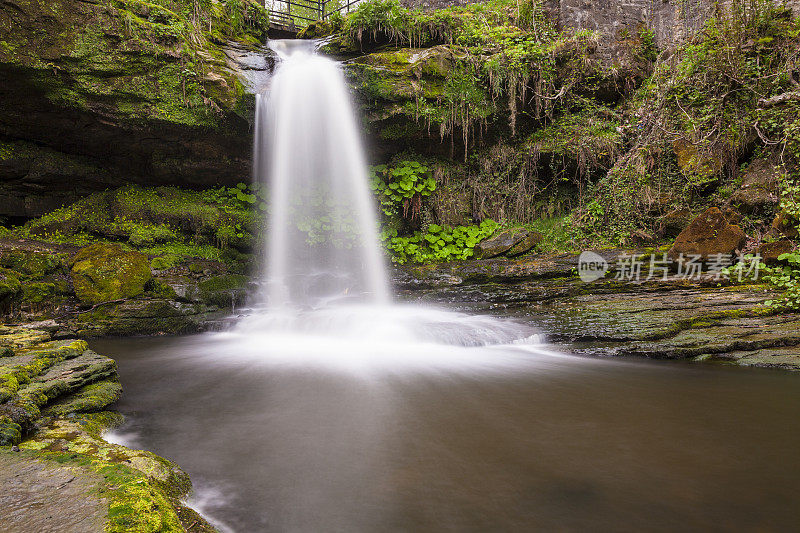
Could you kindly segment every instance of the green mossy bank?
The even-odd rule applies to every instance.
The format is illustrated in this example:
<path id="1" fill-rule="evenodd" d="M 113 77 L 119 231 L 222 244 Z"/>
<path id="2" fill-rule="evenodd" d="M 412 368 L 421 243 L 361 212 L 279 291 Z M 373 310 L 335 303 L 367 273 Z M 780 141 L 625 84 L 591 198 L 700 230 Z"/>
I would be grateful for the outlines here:
<path id="1" fill-rule="evenodd" d="M 615 36 L 559 28 L 542 3 L 495 1 L 426 12 L 409 10 L 390 0 L 365 4 L 347 18 L 313 28 L 309 33 L 331 35 L 324 50 L 344 60 L 346 72 L 360 105 L 377 160 L 422 159 L 436 178 L 437 190 L 422 202 L 423 221 L 443 225 L 476 224 L 488 218 L 506 224 L 538 224 L 556 218 L 575 247 L 667 244 L 696 216 L 711 207 L 738 212 L 738 223 L 748 236 L 746 250 L 781 239 L 796 229 L 797 181 L 800 174 L 797 145 L 800 24 L 791 10 L 769 0 L 720 6 L 699 30 L 671 49 L 658 49 L 653 32 L 644 23 L 621 28 Z M 599 46 L 613 39 L 616 53 L 611 61 Z"/>
<path id="2" fill-rule="evenodd" d="M 3 526 L 12 530 L 70 530 L 120 532 L 215 531 L 202 518 L 180 501 L 192 490 L 188 476 L 174 464 L 149 452 L 130 449 L 103 441 L 102 432 L 121 423 L 122 416 L 108 409 L 120 397 L 121 389 L 114 361 L 91 351 L 83 340 L 54 341 L 47 331 L 28 328 L 0 327 L 0 343 L 5 348 L 0 363 L 0 479 L 11 479 L 0 505 Z M 19 507 L 27 508 L 24 514 L 18 513 Z"/>
<path id="3" fill-rule="evenodd" d="M 1 214 L 14 217 L 35 217 L 91 192 L 133 181 L 152 184 L 175 183 L 191 186 L 236 183 L 249 174 L 253 96 L 246 93 L 229 49 L 258 49 L 267 36 L 268 14 L 259 4 L 250 0 L 145 1 L 137 0 L 57 1 L 17 0 L 0 4 L 0 177 Z"/>

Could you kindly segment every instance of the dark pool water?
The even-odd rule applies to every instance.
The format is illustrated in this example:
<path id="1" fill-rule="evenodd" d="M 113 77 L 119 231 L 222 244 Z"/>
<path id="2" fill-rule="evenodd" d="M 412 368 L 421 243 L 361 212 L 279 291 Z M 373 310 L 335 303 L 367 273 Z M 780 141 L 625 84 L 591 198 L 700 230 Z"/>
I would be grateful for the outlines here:
<path id="1" fill-rule="evenodd" d="M 327 364 L 324 358 L 293 361 L 245 357 L 207 334 L 188 338 L 99 340 L 92 343 L 95 350 L 117 359 L 125 393 L 118 406 L 129 420 L 115 436 L 176 461 L 193 477 L 197 491 L 194 502 L 223 529 L 240 532 L 556 531 L 800 531 L 800 374 L 754 369 L 575 357 L 513 348 L 465 349 L 449 358 L 439 348 L 420 346 L 405 365 L 391 360 L 378 363 Z"/>

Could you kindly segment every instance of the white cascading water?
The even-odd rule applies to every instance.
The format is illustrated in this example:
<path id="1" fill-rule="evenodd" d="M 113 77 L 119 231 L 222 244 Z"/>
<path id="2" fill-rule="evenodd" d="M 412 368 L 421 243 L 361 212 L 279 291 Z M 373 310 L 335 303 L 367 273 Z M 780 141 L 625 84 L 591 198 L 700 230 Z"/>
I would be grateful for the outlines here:
<path id="1" fill-rule="evenodd" d="M 425 306 L 392 304 L 386 265 L 378 237 L 377 205 L 369 190 L 366 164 L 355 117 L 342 71 L 338 63 L 314 53 L 315 43 L 307 41 L 272 41 L 270 46 L 281 58 L 267 93 L 258 97 L 255 143 L 255 177 L 270 191 L 261 301 L 259 306 L 240 320 L 235 328 L 219 338 L 238 337 L 241 344 L 240 354 L 300 365 L 310 361 L 372 367 L 381 362 L 430 365 L 438 356 L 439 362 L 463 364 L 470 358 L 450 347 L 521 344 L 537 344 L 538 337 L 531 328 L 510 320 L 452 312 Z"/>
<path id="2" fill-rule="evenodd" d="M 374 204 L 368 185 L 366 168 L 355 120 L 341 69 L 335 62 L 313 53 L 313 41 L 272 41 L 271 46 L 282 60 L 274 76 L 268 96 L 258 96 L 256 122 L 256 178 L 269 187 L 270 195 L 269 235 L 266 250 L 266 276 L 269 307 L 276 308 L 291 306 L 318 308 L 340 300 L 345 300 L 384 304 L 389 302 L 388 282 L 378 239 Z"/>

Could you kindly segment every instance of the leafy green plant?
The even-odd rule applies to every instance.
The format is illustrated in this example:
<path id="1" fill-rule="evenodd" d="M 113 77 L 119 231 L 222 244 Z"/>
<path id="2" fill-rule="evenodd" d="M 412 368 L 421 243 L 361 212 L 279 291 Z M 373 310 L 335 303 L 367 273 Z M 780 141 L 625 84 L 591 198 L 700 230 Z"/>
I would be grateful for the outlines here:
<path id="1" fill-rule="evenodd" d="M 800 221 L 800 184 L 797 180 L 785 175 L 781 178 L 781 186 L 780 209 L 784 213 L 793 221 Z"/>
<path id="2" fill-rule="evenodd" d="M 723 270 L 723 274 L 733 279 L 743 280 L 748 279 L 753 280 L 760 279 L 783 293 L 777 298 L 765 301 L 763 305 L 779 310 L 785 310 L 800 311 L 800 253 L 791 252 L 782 254 L 778 257 L 779 265 L 769 266 L 759 262 L 757 268 L 753 268 L 753 261 L 757 260 L 751 255 L 745 255 L 740 262 Z"/>
<path id="3" fill-rule="evenodd" d="M 385 231 L 382 235 L 392 255 L 393 261 L 401 264 L 409 262 L 424 263 L 457 260 L 466 260 L 473 256 L 475 246 L 484 239 L 492 235 L 500 226 L 497 222 L 490 220 L 485 220 L 478 226 L 462 226 L 454 227 L 431 224 L 425 232 L 417 232 L 407 237 L 398 236 L 396 230 Z"/>
<path id="4" fill-rule="evenodd" d="M 780 298 L 766 301 L 765 305 L 771 307 L 789 309 L 796 311 L 800 310 L 800 253 L 791 252 L 783 254 L 778 257 L 778 260 L 786 264 L 773 267 L 764 266 L 761 270 L 765 280 L 775 287 L 784 291 Z"/>
<path id="5" fill-rule="evenodd" d="M 429 167 L 413 160 L 403 160 L 396 166 L 379 165 L 371 168 L 370 186 L 378 197 L 383 214 L 389 217 L 397 217 L 402 209 L 403 218 L 418 219 L 421 206 L 421 197 L 430 195 L 436 188 L 436 182 Z"/>
<path id="6" fill-rule="evenodd" d="M 206 202 L 223 206 L 235 209 L 256 209 L 262 212 L 266 212 L 268 208 L 266 193 L 259 183 L 245 184 L 247 183 L 239 183 L 234 187 L 220 187 L 203 192 L 203 197 Z"/>

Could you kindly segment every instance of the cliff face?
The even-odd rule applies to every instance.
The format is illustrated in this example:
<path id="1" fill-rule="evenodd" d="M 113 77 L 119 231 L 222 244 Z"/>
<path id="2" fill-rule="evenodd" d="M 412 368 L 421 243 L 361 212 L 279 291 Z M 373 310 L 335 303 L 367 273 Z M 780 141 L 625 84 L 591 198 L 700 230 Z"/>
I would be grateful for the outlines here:
<path id="1" fill-rule="evenodd" d="M 86 193 L 131 181 L 138 183 L 176 183 L 193 186 L 238 182 L 249 174 L 251 101 L 233 70 L 221 43 L 233 38 L 251 47 L 266 37 L 267 15 L 258 5 L 237 3 L 237 14 L 224 2 L 202 4 L 167 0 L 153 3 L 136 0 L 9 0 L 0 5 L 0 216 L 33 217 Z"/>

